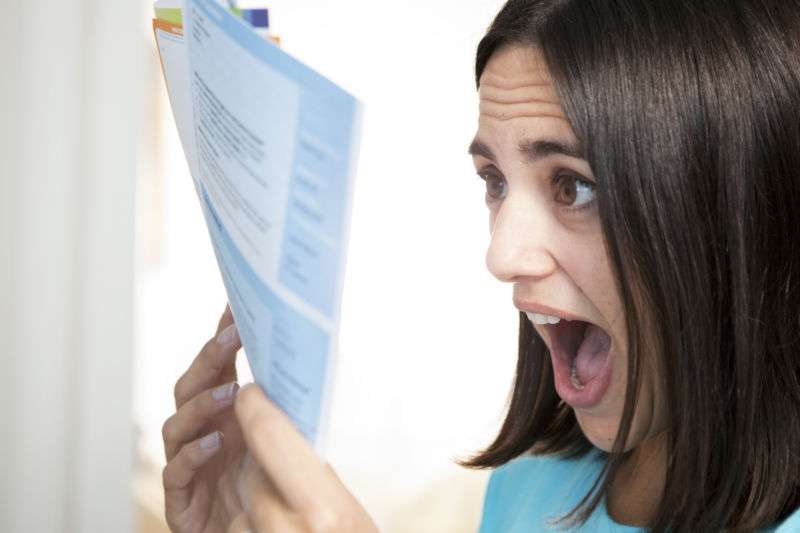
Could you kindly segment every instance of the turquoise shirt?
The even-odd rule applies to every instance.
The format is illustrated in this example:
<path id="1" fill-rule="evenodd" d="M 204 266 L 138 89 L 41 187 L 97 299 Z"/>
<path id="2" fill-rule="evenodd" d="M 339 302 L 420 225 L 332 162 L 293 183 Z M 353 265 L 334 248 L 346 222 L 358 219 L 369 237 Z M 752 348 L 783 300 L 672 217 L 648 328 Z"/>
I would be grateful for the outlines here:
<path id="1" fill-rule="evenodd" d="M 583 458 L 571 460 L 550 456 L 526 456 L 520 457 L 494 470 L 490 477 L 485 495 L 482 519 L 479 533 L 525 533 L 545 531 L 559 531 L 558 525 L 549 525 L 548 520 L 568 513 L 589 490 L 603 466 L 603 456 L 595 449 Z M 645 529 L 620 524 L 613 521 L 606 510 L 605 502 L 601 502 L 588 521 L 581 527 L 565 530 L 570 532 L 600 533 L 611 532 L 616 533 L 641 532 Z M 780 524 L 760 531 L 766 533 L 800 533 L 800 509 Z"/>

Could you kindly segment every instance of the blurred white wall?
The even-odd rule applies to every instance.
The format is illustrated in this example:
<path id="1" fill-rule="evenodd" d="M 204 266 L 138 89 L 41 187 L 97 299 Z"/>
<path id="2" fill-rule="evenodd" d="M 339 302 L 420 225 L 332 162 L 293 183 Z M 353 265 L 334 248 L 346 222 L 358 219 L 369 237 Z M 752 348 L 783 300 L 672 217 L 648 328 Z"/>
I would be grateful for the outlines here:
<path id="1" fill-rule="evenodd" d="M 273 0 L 269 4 L 274 31 L 281 36 L 283 48 L 354 93 L 365 103 L 365 119 L 342 316 L 341 351 L 333 407 L 329 460 L 385 531 L 471 531 L 477 527 L 486 473 L 466 472 L 451 462 L 488 444 L 499 428 L 516 358 L 517 314 L 511 303 L 511 291 L 489 275 L 483 261 L 489 238 L 483 184 L 476 176 L 466 150 L 477 126 L 478 104 L 473 75 L 474 50 L 502 0 L 398 0 L 392 3 L 363 0 Z M 172 386 L 211 334 L 226 298 L 168 108 L 160 151 L 162 158 L 152 171 L 164 173 L 162 187 L 146 185 L 151 201 L 140 204 L 164 228 L 162 233 L 147 224 L 140 226 L 140 269 L 137 311 L 138 333 L 136 417 L 142 427 L 141 451 L 157 463 L 163 461 L 160 426 L 172 410 Z M 164 91 L 158 70 L 150 79 L 154 91 Z"/>
<path id="2" fill-rule="evenodd" d="M 146 49 L 142 46 L 139 5 L 126 0 L 61 0 L 57 2 L 4 1 L 0 25 L 0 228 L 0 350 L 3 384 L 0 388 L 0 532 L 35 532 L 132 531 L 130 488 L 133 453 L 131 411 L 134 177 L 141 97 L 141 68 Z"/>

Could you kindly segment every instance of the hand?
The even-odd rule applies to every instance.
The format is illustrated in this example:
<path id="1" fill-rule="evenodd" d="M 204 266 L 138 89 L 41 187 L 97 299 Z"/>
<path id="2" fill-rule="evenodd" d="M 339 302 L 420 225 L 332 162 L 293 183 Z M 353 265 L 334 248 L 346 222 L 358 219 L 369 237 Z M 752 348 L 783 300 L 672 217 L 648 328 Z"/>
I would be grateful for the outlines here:
<path id="1" fill-rule="evenodd" d="M 330 533 L 336 532 L 361 533 L 377 533 L 377 528 L 364 509 L 343 484 L 330 466 L 322 463 L 316 454 L 286 415 L 269 400 L 258 385 L 250 384 L 240 390 L 235 403 L 235 411 L 249 452 L 243 462 L 239 480 L 239 496 L 245 512 L 234 520 L 227 533 L 239 533 L 246 531 L 291 533 L 295 532 Z"/>
<path id="2" fill-rule="evenodd" d="M 221 533 L 225 531 L 231 520 L 242 512 L 236 486 L 238 474 L 245 450 L 241 432 L 233 410 L 234 402 L 238 388 L 235 361 L 236 354 L 241 345 L 230 309 L 226 309 L 218 325 L 216 337 L 208 341 L 175 386 L 176 413 L 167 420 L 162 428 L 167 464 L 163 472 L 166 520 L 171 530 L 176 533 L 191 532 Z"/>

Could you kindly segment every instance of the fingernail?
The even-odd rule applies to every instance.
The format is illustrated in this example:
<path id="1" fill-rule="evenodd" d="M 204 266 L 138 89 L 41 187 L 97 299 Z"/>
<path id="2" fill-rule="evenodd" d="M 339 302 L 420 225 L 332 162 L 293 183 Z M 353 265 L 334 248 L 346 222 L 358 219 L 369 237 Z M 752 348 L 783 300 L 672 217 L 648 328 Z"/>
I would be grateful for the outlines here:
<path id="1" fill-rule="evenodd" d="M 238 387 L 237 383 L 234 382 L 218 387 L 212 391 L 212 398 L 217 401 L 221 401 L 229 399 L 234 396 L 235 392 Z"/>
<path id="2" fill-rule="evenodd" d="M 219 447 L 221 441 L 219 432 L 214 432 L 200 439 L 200 444 L 201 448 L 208 450 L 215 449 Z"/>
<path id="3" fill-rule="evenodd" d="M 222 331 L 219 334 L 216 339 L 216 342 L 221 345 L 226 345 L 233 344 L 238 337 L 238 332 L 235 324 L 231 324 Z"/>

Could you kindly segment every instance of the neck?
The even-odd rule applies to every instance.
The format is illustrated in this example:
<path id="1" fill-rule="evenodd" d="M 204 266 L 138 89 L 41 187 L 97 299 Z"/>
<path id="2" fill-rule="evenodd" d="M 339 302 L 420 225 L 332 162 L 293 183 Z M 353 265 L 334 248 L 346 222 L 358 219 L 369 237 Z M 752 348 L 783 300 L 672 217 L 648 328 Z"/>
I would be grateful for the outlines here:
<path id="1" fill-rule="evenodd" d="M 655 514 L 664 488 L 666 469 L 666 431 L 650 437 L 639 444 L 629 455 L 622 464 L 612 486 L 607 499 L 607 508 L 610 516 L 615 522 L 638 527 L 646 527 Z"/>

